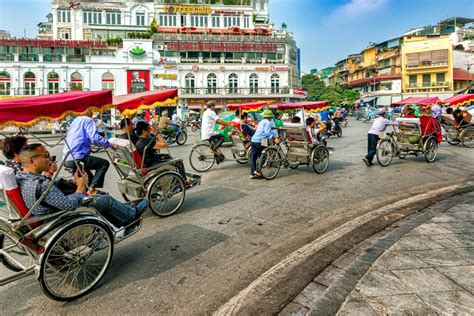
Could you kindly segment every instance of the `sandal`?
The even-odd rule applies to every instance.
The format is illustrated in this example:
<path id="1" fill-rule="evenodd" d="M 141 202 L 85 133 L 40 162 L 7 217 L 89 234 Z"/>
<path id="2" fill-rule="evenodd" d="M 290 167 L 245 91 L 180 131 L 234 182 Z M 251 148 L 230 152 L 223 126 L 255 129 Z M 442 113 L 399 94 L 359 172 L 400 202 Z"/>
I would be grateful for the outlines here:
<path id="1" fill-rule="evenodd" d="M 251 179 L 255 179 L 259 178 L 259 176 L 254 174 L 255 175 L 251 175 L 250 178 Z"/>

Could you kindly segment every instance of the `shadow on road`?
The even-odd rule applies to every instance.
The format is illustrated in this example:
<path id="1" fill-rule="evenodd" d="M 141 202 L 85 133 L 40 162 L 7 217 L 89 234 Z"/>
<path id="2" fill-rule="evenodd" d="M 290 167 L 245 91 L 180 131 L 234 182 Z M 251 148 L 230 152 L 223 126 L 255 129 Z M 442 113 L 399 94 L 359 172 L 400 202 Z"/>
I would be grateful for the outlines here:
<path id="1" fill-rule="evenodd" d="M 210 208 L 228 203 L 242 199 L 248 196 L 246 193 L 236 190 L 224 187 L 213 187 L 200 191 L 189 191 L 183 204 L 182 209 L 178 212 L 183 213 L 188 212 L 195 211 L 206 208 Z"/>

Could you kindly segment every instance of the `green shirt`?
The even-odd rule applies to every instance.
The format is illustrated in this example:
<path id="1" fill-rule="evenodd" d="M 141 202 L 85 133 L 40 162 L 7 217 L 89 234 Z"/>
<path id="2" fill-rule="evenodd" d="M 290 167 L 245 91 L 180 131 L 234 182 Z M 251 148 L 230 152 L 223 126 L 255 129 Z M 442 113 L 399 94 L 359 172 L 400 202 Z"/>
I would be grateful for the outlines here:
<path id="1" fill-rule="evenodd" d="M 274 119 L 275 126 L 278 127 L 283 127 L 283 123 L 282 121 L 278 119 Z"/>

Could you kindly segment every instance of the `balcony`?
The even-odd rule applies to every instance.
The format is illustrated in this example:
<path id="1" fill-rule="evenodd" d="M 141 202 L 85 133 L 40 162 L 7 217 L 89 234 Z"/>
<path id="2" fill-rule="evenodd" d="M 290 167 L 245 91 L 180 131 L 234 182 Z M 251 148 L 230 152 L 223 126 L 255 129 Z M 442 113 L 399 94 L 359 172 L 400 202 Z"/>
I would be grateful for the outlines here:
<path id="1" fill-rule="evenodd" d="M 219 97 L 223 98 L 228 97 L 244 96 L 248 97 L 283 96 L 290 94 L 290 88 L 286 87 L 280 88 L 258 88 L 252 87 L 254 88 L 181 88 L 179 92 L 181 96 L 193 98 L 194 97 L 202 97 L 206 98 L 215 97 Z"/>
<path id="2" fill-rule="evenodd" d="M 0 53 L 0 61 L 14 61 L 14 54 L 12 53 Z"/>
<path id="3" fill-rule="evenodd" d="M 43 57 L 43 61 L 46 62 L 62 62 L 62 55 L 60 54 L 44 54 Z"/>
<path id="4" fill-rule="evenodd" d="M 439 62 L 425 61 L 427 62 L 422 62 L 415 65 L 412 65 L 406 64 L 406 68 L 411 69 L 430 68 L 448 67 L 448 63 L 447 61 Z"/>
<path id="5" fill-rule="evenodd" d="M 446 82 L 442 81 L 444 82 L 432 82 L 412 83 L 408 83 L 405 87 L 406 89 L 411 90 L 432 90 L 430 89 L 443 90 L 450 89 L 451 85 L 451 83 L 450 82 Z"/>
<path id="6" fill-rule="evenodd" d="M 19 54 L 19 61 L 24 61 L 35 62 L 39 61 L 39 55 L 37 54 Z"/>
<path id="7" fill-rule="evenodd" d="M 67 59 L 66 57 L 67 62 L 86 62 L 86 58 L 85 55 L 67 55 Z"/>
<path id="8" fill-rule="evenodd" d="M 199 63 L 199 58 L 181 58 L 180 61 L 181 63 L 186 64 L 186 63 L 193 64 Z"/>

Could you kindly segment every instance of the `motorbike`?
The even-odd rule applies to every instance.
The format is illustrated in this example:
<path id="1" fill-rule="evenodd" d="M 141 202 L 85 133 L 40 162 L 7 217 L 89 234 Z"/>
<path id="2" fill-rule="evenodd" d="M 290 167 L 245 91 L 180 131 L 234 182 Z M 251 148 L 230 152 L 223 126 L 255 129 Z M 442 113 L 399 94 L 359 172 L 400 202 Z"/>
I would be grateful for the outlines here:
<path id="1" fill-rule="evenodd" d="M 341 120 L 337 126 L 336 125 L 334 121 L 335 120 L 331 120 L 331 130 L 326 130 L 326 134 L 328 139 L 331 136 L 336 135 L 337 137 L 341 137 L 342 135 L 342 133 Z"/>
<path id="2" fill-rule="evenodd" d="M 190 122 L 191 130 L 192 132 L 196 132 L 201 129 L 201 123 L 198 121 L 192 121 Z"/>
<path id="3" fill-rule="evenodd" d="M 169 133 L 165 133 L 163 136 L 165 139 L 168 145 L 174 144 L 175 143 L 181 146 L 185 144 L 187 140 L 187 134 L 185 126 L 181 122 L 179 126 L 174 126 L 175 130 L 174 136 Z"/>

